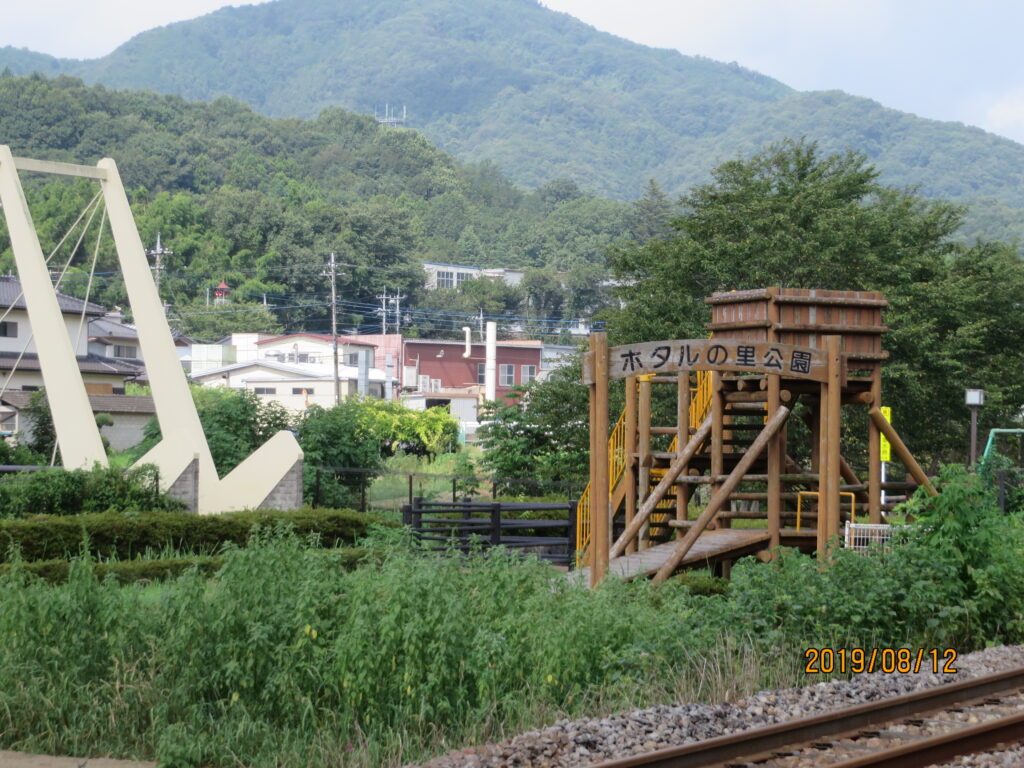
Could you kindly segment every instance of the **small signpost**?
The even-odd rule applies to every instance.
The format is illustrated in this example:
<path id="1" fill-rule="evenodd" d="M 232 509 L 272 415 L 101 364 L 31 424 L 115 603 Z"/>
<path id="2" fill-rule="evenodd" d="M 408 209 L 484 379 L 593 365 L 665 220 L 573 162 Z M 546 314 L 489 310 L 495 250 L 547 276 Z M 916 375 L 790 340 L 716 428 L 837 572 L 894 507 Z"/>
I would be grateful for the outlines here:
<path id="1" fill-rule="evenodd" d="M 887 464 L 891 459 L 891 444 L 883 433 L 879 433 L 881 469 L 881 482 L 885 484 L 887 476 Z M 891 413 L 892 409 L 888 406 L 882 406 L 879 409 L 886 421 L 891 424 L 892 420 Z M 881 504 L 884 506 L 886 502 L 886 493 L 883 488 L 880 495 Z"/>

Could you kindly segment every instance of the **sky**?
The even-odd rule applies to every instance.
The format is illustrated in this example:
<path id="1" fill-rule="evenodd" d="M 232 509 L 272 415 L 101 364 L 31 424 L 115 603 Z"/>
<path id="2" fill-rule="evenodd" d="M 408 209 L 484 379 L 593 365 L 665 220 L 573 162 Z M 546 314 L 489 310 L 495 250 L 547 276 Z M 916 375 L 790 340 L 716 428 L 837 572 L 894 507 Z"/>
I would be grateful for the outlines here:
<path id="1" fill-rule="evenodd" d="M 1024 3 L 1011 0 L 730 0 L 541 0 L 546 7 L 571 14 L 597 28 L 640 43 L 739 64 L 778 79 L 799 90 L 837 89 L 878 101 L 884 105 L 928 118 L 961 121 L 1024 143 L 1024 56 L 1020 55 L 1021 34 L 1024 29 Z M 0 0 L 0 46 L 12 45 L 64 57 L 91 58 L 104 55 L 134 35 L 150 28 L 208 13 L 225 4 L 222 0 L 37 0 Z"/>

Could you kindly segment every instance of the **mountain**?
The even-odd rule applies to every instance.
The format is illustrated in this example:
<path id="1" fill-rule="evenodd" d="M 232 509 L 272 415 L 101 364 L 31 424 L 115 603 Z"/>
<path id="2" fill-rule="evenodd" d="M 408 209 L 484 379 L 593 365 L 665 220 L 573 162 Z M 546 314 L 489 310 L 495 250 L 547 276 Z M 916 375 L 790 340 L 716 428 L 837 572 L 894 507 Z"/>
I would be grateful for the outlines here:
<path id="1" fill-rule="evenodd" d="M 140 34 L 103 58 L 88 61 L 56 60 L 13 48 L 0 49 L 0 66 L 15 73 L 60 71 L 114 87 L 146 88 L 200 100 L 229 94 L 267 115 L 311 117 L 333 104 L 367 114 L 390 104 L 408 107 L 409 124 L 464 161 L 492 161 L 518 183 L 534 187 L 556 177 L 570 178 L 592 193 L 634 199 L 651 176 L 673 194 L 704 180 L 718 162 L 783 138 L 804 136 L 817 140 L 825 151 L 853 149 L 865 152 L 880 169 L 884 183 L 918 186 L 922 193 L 973 205 L 968 234 L 1024 236 L 1024 146 L 972 127 L 917 118 L 841 92 L 801 92 L 743 67 L 633 44 L 528 0 L 278 0 L 254 6 L 233 7 Z"/>
<path id="2" fill-rule="evenodd" d="M 500 295 L 467 297 L 463 307 L 453 295 L 430 316 L 415 316 L 410 322 L 452 334 L 481 309 L 487 314 L 552 319 L 545 327 L 557 334 L 559 318 L 590 314 L 604 298 L 598 290 L 608 247 L 629 234 L 634 222 L 630 204 L 585 195 L 569 180 L 556 180 L 528 193 L 516 187 L 491 164 L 461 164 L 415 131 L 382 127 L 372 118 L 333 107 L 311 120 L 268 118 L 227 97 L 203 104 L 145 91 L 115 91 L 65 76 L 0 76 L 0 143 L 9 144 L 16 155 L 93 164 L 104 155 L 116 158 L 144 243 L 154 243 L 158 231 L 171 251 L 162 278 L 163 295 L 176 307 L 200 304 L 190 310 L 195 316 L 210 314 L 202 299 L 209 288 L 227 279 L 236 302 L 268 302 L 281 310 L 280 320 L 293 329 L 323 329 L 330 326 L 324 266 L 326 255 L 335 252 L 342 267 L 338 285 L 344 325 L 378 326 L 379 293 L 403 293 L 408 308 L 425 299 L 423 261 L 523 268 L 526 272 L 522 288 Z M 46 253 L 54 247 L 95 193 L 90 183 L 27 174 L 26 195 Z M 90 284 L 93 298 L 109 306 L 126 300 L 115 255 L 107 241 L 100 250 L 95 281 L 88 279 L 92 252 L 88 239 L 76 256 L 64 289 L 75 296 Z M 548 295 L 558 284 L 553 270 L 565 271 L 570 283 L 590 287 L 569 297 Z M 14 269 L 10 245 L 0 216 L 0 272 Z"/>

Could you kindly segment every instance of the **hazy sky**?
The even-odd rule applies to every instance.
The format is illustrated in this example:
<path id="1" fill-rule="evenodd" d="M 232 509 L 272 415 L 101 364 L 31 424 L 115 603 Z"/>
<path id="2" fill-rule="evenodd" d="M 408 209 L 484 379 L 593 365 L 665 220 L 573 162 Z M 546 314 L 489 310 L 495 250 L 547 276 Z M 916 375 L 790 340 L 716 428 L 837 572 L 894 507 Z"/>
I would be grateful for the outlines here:
<path id="1" fill-rule="evenodd" d="M 638 42 L 740 64 L 776 78 L 800 90 L 838 89 L 875 99 L 885 105 L 931 118 L 963 121 L 1024 142 L 1024 56 L 1020 55 L 1024 18 L 1024 3 L 1014 0 L 738 0 L 542 0 L 548 7 L 569 13 L 598 28 Z M 61 56 L 88 58 L 104 55 L 131 36 L 152 27 L 200 15 L 225 4 L 220 0 L 61 0 L 0 0 L 0 46 L 13 45 Z"/>

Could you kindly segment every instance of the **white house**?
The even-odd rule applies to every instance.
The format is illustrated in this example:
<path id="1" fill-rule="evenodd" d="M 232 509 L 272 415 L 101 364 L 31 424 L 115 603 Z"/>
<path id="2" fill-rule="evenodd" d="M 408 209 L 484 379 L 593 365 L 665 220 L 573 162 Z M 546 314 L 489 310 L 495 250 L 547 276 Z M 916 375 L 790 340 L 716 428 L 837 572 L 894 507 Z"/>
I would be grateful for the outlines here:
<path id="1" fill-rule="evenodd" d="M 43 386 L 41 369 L 20 283 L 16 277 L 0 275 L 0 353 L 0 391 L 35 391 Z M 57 298 L 87 391 L 91 394 L 123 394 L 125 379 L 138 377 L 144 371 L 139 364 L 98 354 L 90 350 L 89 322 L 105 316 L 104 307 L 57 292 Z"/>
<path id="2" fill-rule="evenodd" d="M 225 345 L 193 345 L 191 356 L 191 380 L 206 386 L 224 386 L 252 391 L 263 399 L 276 401 L 293 410 L 301 410 L 313 404 L 331 407 L 335 400 L 335 381 L 333 361 L 333 343 L 330 334 L 296 333 L 277 336 L 254 334 L 233 334 Z M 338 378 L 341 398 L 357 394 L 385 399 L 391 395 L 392 387 L 385 373 L 373 366 L 375 345 L 355 338 L 338 336 L 339 357 Z"/>

